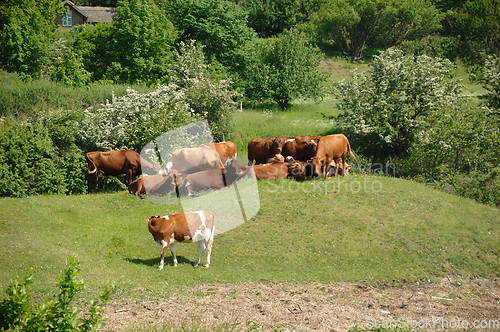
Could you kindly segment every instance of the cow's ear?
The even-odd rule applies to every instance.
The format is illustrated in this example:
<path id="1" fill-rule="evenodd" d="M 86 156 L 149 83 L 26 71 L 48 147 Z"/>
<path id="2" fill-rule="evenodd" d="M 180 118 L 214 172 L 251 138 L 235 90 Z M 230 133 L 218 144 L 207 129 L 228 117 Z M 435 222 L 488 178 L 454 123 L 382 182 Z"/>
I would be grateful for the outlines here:
<path id="1" fill-rule="evenodd" d="M 150 221 L 150 219 L 146 218 L 143 219 L 149 223 Z"/>

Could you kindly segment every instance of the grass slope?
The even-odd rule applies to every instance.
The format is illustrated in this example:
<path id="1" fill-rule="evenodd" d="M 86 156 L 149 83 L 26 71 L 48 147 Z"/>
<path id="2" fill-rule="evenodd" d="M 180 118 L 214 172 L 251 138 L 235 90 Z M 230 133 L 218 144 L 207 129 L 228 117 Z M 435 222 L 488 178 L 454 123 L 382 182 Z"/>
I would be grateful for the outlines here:
<path id="1" fill-rule="evenodd" d="M 169 214 L 183 210 L 178 204 L 160 205 L 131 196 L 124 192 L 75 196 L 39 196 L 22 199 L 0 198 L 0 288 L 4 289 L 11 279 L 23 275 L 28 268 L 35 267 L 35 292 L 45 293 L 53 288 L 68 255 L 76 255 L 83 263 L 82 275 L 91 293 L 97 293 L 102 286 L 117 279 L 122 285 L 123 295 L 130 295 L 135 287 L 144 287 L 146 296 L 168 292 L 171 286 L 210 283 L 271 280 L 275 281 L 312 282 L 356 281 L 361 280 L 412 281 L 443 276 L 449 273 L 498 278 L 500 269 L 499 210 L 470 200 L 446 194 L 414 182 L 394 178 L 367 176 L 352 176 L 345 179 L 298 182 L 291 180 L 259 181 L 260 210 L 256 216 L 237 228 L 216 236 L 210 269 L 191 267 L 197 255 L 197 244 L 184 244 L 176 246 L 180 266 L 173 268 L 171 254 L 167 254 L 165 271 L 158 271 L 160 246 L 153 241 L 143 218 L 158 214 Z"/>

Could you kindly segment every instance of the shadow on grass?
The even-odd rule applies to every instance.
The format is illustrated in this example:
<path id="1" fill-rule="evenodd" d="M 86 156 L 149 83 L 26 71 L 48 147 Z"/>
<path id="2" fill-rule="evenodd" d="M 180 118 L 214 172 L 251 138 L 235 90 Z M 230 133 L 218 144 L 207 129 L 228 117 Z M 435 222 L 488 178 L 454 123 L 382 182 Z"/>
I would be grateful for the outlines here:
<path id="1" fill-rule="evenodd" d="M 158 256 L 159 257 L 149 259 L 131 258 L 124 258 L 124 260 L 130 263 L 147 266 L 158 266 L 161 258 Z M 194 265 L 194 261 L 187 259 L 182 256 L 177 255 L 177 258 L 178 264 L 189 264 Z M 165 257 L 164 262 L 165 266 L 173 266 L 173 258 L 171 255 Z"/>

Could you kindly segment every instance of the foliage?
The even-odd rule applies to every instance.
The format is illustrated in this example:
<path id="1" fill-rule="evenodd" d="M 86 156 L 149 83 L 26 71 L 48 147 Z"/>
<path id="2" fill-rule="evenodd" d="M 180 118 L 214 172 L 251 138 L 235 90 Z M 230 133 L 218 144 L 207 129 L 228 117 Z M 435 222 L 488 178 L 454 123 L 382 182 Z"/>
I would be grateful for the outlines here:
<path id="1" fill-rule="evenodd" d="M 457 194 L 475 199 L 483 203 L 500 206 L 500 179 L 499 175 L 500 153 L 497 147 L 500 145 L 500 119 L 496 116 L 492 116 L 490 110 L 485 107 L 471 107 L 462 102 L 433 110 L 429 115 L 424 128 L 418 136 L 407 157 L 399 162 L 399 175 L 412 178 L 429 183 Z"/>
<path id="2" fill-rule="evenodd" d="M 103 292 L 98 302 L 92 300 L 88 309 L 81 318 L 77 315 L 83 310 L 73 306 L 77 299 L 76 295 L 84 289 L 84 282 L 78 278 L 80 262 L 76 261 L 74 257 L 69 257 L 66 269 L 58 282 L 59 294 L 55 297 L 48 297 L 43 302 L 35 304 L 31 303 L 30 289 L 33 282 L 33 270 L 28 271 L 23 281 L 15 280 L 5 290 L 5 297 L 0 304 L 0 329 L 7 331 L 64 331 L 68 332 L 79 331 L 96 331 L 105 326 L 100 312 L 102 305 L 106 304 L 115 290 L 115 286 L 107 287 Z"/>
<path id="3" fill-rule="evenodd" d="M 382 161 L 389 156 L 404 156 L 426 122 L 426 117 L 435 109 L 458 102 L 461 94 L 461 83 L 457 80 L 451 80 L 453 66 L 450 60 L 425 56 L 403 55 L 403 51 L 396 49 L 389 49 L 375 56 L 373 62 L 373 69 L 360 73 L 353 73 L 352 78 L 334 84 L 335 92 L 339 99 L 339 106 L 345 113 L 339 117 L 343 124 L 343 128 L 365 137 L 366 141 L 358 143 L 364 148 L 364 153 Z"/>
<path id="4" fill-rule="evenodd" d="M 243 0 L 239 2 L 241 7 L 248 11 L 248 26 L 254 29 L 260 36 L 264 38 L 277 35 L 285 31 L 307 22 L 313 11 L 318 10 L 323 0 L 302 0 L 298 1 L 282 0 Z"/>
<path id="5" fill-rule="evenodd" d="M 311 16 L 311 27 L 318 39 L 334 41 L 336 47 L 353 60 L 362 59 L 367 49 L 382 48 L 390 47 L 398 44 L 404 40 L 410 40 L 425 36 L 439 28 L 442 15 L 434 6 L 430 0 L 421 0 L 417 1 L 409 0 L 400 1 L 378 0 L 367 1 L 361 0 L 328 0 L 319 10 Z"/>
<path id="6" fill-rule="evenodd" d="M 0 66 L 9 71 L 14 71 L 18 72 L 23 80 L 27 80 L 39 77 L 43 75 L 42 69 L 48 64 L 51 57 L 52 45 L 56 39 L 54 31 L 56 27 L 54 20 L 57 14 L 62 15 L 64 9 L 58 0 L 23 0 L 21 1 L 9 1 L 0 3 Z"/>
<path id="7" fill-rule="evenodd" d="M 473 71 L 479 69 L 483 64 L 486 55 L 500 55 L 500 4 L 495 0 L 475 0 L 465 2 L 462 7 L 454 16 L 452 27 L 454 35 L 461 37 L 460 54 L 466 64 L 470 66 Z"/>
<path id="8" fill-rule="evenodd" d="M 55 69 L 51 74 L 53 80 L 62 82 L 70 86 L 83 86 L 87 84 L 90 80 L 90 72 L 84 69 L 83 62 L 83 57 L 77 54 L 73 50 L 68 50 L 60 64 Z"/>
<path id="9" fill-rule="evenodd" d="M 230 114 L 234 111 L 235 105 L 233 98 L 238 95 L 229 89 L 230 81 L 214 82 L 204 74 L 206 66 L 201 48 L 196 48 L 193 42 L 189 45 L 180 44 L 180 51 L 177 55 L 177 63 L 172 72 L 172 81 L 165 85 L 159 85 L 153 92 L 142 94 L 130 89 L 124 97 L 114 98 L 100 109 L 85 109 L 77 134 L 79 144 L 85 151 L 96 150 L 105 150 L 128 149 L 139 151 L 151 140 L 168 131 L 201 119 L 207 118 L 217 141 L 224 136 L 228 137 Z"/>
<path id="10" fill-rule="evenodd" d="M 326 78 L 326 73 L 319 68 L 320 61 L 323 59 L 322 54 L 318 48 L 314 47 L 306 37 L 304 33 L 300 33 L 296 30 L 289 30 L 276 37 L 265 39 L 256 39 L 250 44 L 245 52 L 245 61 L 242 75 L 244 82 L 245 96 L 252 100 L 263 100 L 270 99 L 276 102 L 282 108 L 288 108 L 293 99 L 302 98 L 318 98 L 322 96 L 322 84 Z"/>
<path id="11" fill-rule="evenodd" d="M 143 83 L 152 84 L 163 81 L 172 62 L 172 50 L 176 36 L 175 28 L 166 17 L 164 12 L 157 7 L 153 0 L 126 0 L 120 1 L 116 9 L 117 15 L 112 24 L 112 40 L 110 54 L 112 60 L 111 71 L 115 82 L 122 83 Z"/>
<path id="12" fill-rule="evenodd" d="M 488 106 L 497 110 L 497 115 L 499 115 L 498 111 L 500 111 L 500 57 L 488 56 L 485 60 L 485 65 L 481 77 L 480 82 L 483 86 L 488 92 L 488 93 L 483 96 L 485 100 L 486 99 Z"/>
<path id="13" fill-rule="evenodd" d="M 429 35 L 419 40 L 408 40 L 401 42 L 398 48 L 402 50 L 406 55 L 425 55 L 433 57 L 437 57 L 446 58 L 452 61 L 454 61 L 457 57 L 459 45 L 459 40 L 454 37 L 446 37 Z"/>
<path id="14" fill-rule="evenodd" d="M 216 59 L 219 62 L 230 68 L 234 67 L 239 61 L 239 53 L 244 44 L 253 38 L 254 34 L 253 30 L 247 27 L 247 15 L 243 9 L 233 2 L 225 0 L 175 0 L 166 2 L 165 9 L 169 18 L 174 24 L 179 31 L 179 40 L 188 43 L 190 39 L 202 43 L 205 47 L 204 51 L 207 57 Z"/>

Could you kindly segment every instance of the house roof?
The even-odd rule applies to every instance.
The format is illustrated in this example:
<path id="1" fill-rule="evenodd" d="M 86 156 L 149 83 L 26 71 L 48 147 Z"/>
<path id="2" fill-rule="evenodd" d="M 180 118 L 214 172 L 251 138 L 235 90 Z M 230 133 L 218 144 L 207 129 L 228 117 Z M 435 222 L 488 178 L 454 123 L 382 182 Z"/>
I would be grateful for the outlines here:
<path id="1" fill-rule="evenodd" d="M 81 6 L 77 6 L 69 0 L 66 0 L 61 3 L 61 5 L 67 5 L 85 17 L 88 23 L 97 23 L 99 22 L 108 23 L 112 22 L 113 18 L 116 14 L 115 8 L 109 7 L 99 7 Z"/>

